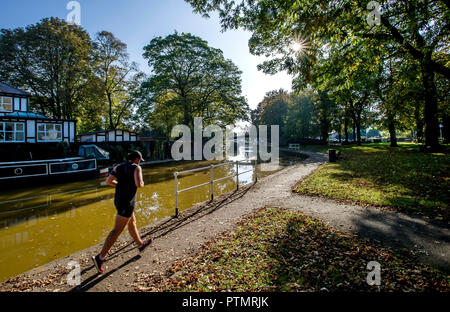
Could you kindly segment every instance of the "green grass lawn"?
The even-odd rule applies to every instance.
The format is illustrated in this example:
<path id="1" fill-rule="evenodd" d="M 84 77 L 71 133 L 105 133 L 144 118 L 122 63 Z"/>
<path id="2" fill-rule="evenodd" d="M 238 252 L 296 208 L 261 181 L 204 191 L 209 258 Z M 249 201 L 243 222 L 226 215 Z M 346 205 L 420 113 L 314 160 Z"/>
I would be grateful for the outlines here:
<path id="1" fill-rule="evenodd" d="M 406 251 L 395 253 L 390 249 L 380 247 L 370 242 L 357 239 L 356 237 L 326 225 L 320 220 L 306 216 L 301 213 L 279 208 L 262 208 L 255 214 L 246 218 L 231 232 L 225 233 L 218 241 L 207 243 L 199 254 L 176 264 L 163 276 L 153 276 L 141 278 L 136 290 L 141 291 L 275 291 L 320 291 L 323 287 L 330 291 L 421 291 L 426 290 L 449 291 L 449 281 L 446 275 L 422 265 L 417 264 L 411 254 Z M 367 266 L 369 261 L 377 261 L 381 266 L 381 286 L 369 286 L 367 282 L 368 271 Z"/>
<path id="2" fill-rule="evenodd" d="M 329 149 L 339 149 L 340 147 L 341 146 L 336 146 L 318 145 L 301 145 L 301 150 L 303 150 L 313 152 L 327 153 Z"/>
<path id="3" fill-rule="evenodd" d="M 335 163 L 327 163 L 301 183 L 296 190 L 300 193 L 310 195 L 318 195 L 364 205 L 364 204 L 394 208 L 399 211 L 424 215 L 435 219 L 449 221 L 450 187 L 450 153 L 426 153 L 420 152 L 417 144 L 402 144 L 397 148 L 390 148 L 388 144 L 377 143 L 379 144 L 365 144 L 361 147 L 353 146 L 345 146 L 333 147 L 341 151 L 343 157 Z M 328 147 L 322 147 L 325 151 Z"/>

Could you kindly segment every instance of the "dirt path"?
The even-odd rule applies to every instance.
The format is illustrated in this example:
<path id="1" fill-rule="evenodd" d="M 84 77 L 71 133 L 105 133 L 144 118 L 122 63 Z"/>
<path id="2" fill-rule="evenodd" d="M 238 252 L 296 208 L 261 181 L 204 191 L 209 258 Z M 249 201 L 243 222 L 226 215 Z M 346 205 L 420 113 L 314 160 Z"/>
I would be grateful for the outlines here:
<path id="1" fill-rule="evenodd" d="M 310 157 L 300 164 L 285 169 L 261 180 L 257 184 L 245 187 L 231 195 L 219 197 L 212 202 L 201 204 L 181 213 L 179 218 L 168 218 L 154 225 L 141 229 L 144 237 L 151 236 L 155 238 L 153 244 L 142 254 L 138 254 L 134 244 L 129 242 L 128 234 L 122 235 L 122 239 L 111 252 L 105 267 L 106 273 L 98 276 L 89 257 L 98 252 L 101 246 L 95 246 L 23 274 L 0 285 L 0 291 L 16 290 L 43 291 L 130 291 L 139 290 L 139 281 L 153 275 L 164 274 L 174 262 L 195 254 L 203 244 L 225 231 L 233 229 L 236 222 L 244 216 L 252 213 L 254 209 L 269 205 L 299 210 L 322 219 L 331 225 L 358 234 L 362 237 L 376 239 L 384 245 L 407 248 L 418 252 L 421 260 L 446 271 L 450 272 L 449 255 L 450 248 L 449 229 L 444 225 L 434 224 L 427 219 L 411 217 L 398 213 L 371 208 L 340 204 L 334 201 L 295 195 L 291 190 L 296 183 L 316 169 L 326 161 L 326 156 L 318 153 L 307 153 Z M 71 260 L 77 261 L 81 268 L 81 285 L 76 287 L 68 285 L 67 278 L 69 271 L 66 267 Z"/>

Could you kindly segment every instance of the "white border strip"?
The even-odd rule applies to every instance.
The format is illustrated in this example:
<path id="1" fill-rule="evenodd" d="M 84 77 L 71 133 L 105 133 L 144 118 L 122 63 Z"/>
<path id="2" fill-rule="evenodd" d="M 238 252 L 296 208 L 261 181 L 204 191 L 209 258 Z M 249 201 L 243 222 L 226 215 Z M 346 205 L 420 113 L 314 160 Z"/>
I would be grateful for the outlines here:
<path id="1" fill-rule="evenodd" d="M 46 173 L 44 174 L 26 175 L 24 176 L 18 176 L 4 177 L 0 177 L 0 180 L 11 179 L 21 178 L 39 176 L 47 176 L 48 174 L 48 168 L 47 164 L 28 164 L 30 165 L 25 165 L 19 166 L 21 165 L 7 166 L 1 166 L 0 169 L 9 168 L 28 167 L 41 166 L 45 166 L 46 170 Z"/>
<path id="2" fill-rule="evenodd" d="M 89 171 L 97 170 L 97 163 L 96 159 L 87 159 L 89 160 L 73 161 L 68 161 L 53 163 L 49 163 L 50 175 L 67 174 L 82 172 Z M 60 172 L 54 173 L 51 171 L 51 167 L 52 165 L 56 165 L 70 163 L 75 163 L 88 162 L 92 162 L 90 161 L 94 161 L 94 168 L 88 169 L 79 170 L 71 171 Z"/>

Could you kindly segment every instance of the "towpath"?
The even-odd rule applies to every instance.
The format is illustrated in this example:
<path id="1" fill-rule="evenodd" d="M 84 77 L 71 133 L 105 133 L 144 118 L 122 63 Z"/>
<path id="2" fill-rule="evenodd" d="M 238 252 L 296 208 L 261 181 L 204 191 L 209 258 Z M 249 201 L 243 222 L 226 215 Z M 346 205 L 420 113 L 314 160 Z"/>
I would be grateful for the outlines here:
<path id="1" fill-rule="evenodd" d="M 418 255 L 420 261 L 450 273 L 450 231 L 447 224 L 435 222 L 425 218 L 409 216 L 401 213 L 370 207 L 342 204 L 332 200 L 298 195 L 291 192 L 294 185 L 318 168 L 327 160 L 326 155 L 319 153 L 303 152 L 310 157 L 304 161 L 294 166 L 286 168 L 238 191 L 217 198 L 211 202 L 200 204 L 180 213 L 179 218 L 168 218 L 158 223 L 141 229 L 144 237 L 154 236 L 154 242 L 144 253 L 139 254 L 128 234 L 124 234 L 111 252 L 104 266 L 106 274 L 98 275 L 90 259 L 102 246 L 97 245 L 53 262 L 18 276 L 0 284 L 0 291 L 131 291 L 140 290 L 139 281 L 151 275 L 164 274 L 177 261 L 196 254 L 203 244 L 213 239 L 225 231 L 232 230 L 238 220 L 263 206 L 275 206 L 302 211 L 306 214 L 320 218 L 330 225 L 357 234 L 362 238 L 374 239 L 384 246 L 410 249 Z M 70 286 L 67 281 L 70 271 L 67 267 L 70 261 L 79 262 L 81 273 L 81 284 L 77 286 Z"/>

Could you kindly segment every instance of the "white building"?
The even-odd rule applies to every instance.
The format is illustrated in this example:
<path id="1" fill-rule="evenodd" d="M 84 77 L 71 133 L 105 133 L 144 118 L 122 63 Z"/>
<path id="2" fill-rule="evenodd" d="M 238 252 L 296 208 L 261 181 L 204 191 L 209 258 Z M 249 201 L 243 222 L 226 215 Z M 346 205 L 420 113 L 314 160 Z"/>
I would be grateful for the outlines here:
<path id="1" fill-rule="evenodd" d="M 108 130 L 86 133 L 78 135 L 80 138 L 80 142 L 85 143 L 89 143 L 112 142 L 133 142 L 137 141 L 137 134 L 132 131 L 124 130 L 114 130 Z"/>
<path id="2" fill-rule="evenodd" d="M 71 142 L 76 142 L 76 120 L 60 119 L 54 119 L 41 115 L 35 113 L 29 112 L 29 101 L 30 95 L 22 90 L 13 87 L 7 84 L 0 82 L 0 144 L 13 143 L 39 143 L 60 142 L 64 141 Z"/>

